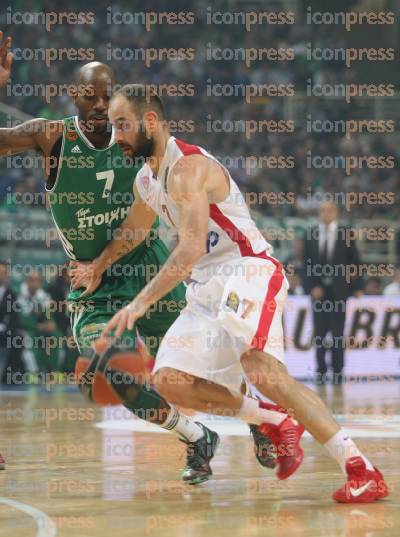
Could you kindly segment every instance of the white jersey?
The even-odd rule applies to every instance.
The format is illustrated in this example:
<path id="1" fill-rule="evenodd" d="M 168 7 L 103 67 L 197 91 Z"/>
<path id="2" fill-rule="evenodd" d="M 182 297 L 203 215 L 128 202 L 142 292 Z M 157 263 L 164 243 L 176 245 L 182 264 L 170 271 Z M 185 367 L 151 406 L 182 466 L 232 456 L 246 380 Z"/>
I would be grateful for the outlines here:
<path id="1" fill-rule="evenodd" d="M 193 280 L 200 282 L 207 281 L 222 266 L 240 263 L 243 257 L 258 257 L 267 258 L 272 252 L 272 247 L 264 238 L 251 217 L 243 196 L 227 170 L 220 164 L 229 178 L 230 186 L 230 193 L 224 201 L 217 203 L 210 204 L 210 215 L 208 223 L 206 253 L 194 266 L 191 276 Z M 158 214 L 168 227 L 177 230 L 179 226 L 179 213 L 178 208 L 167 192 L 168 177 L 175 164 L 182 158 L 189 155 L 200 154 L 216 161 L 214 157 L 202 148 L 194 145 L 188 144 L 171 136 L 167 143 L 166 150 L 156 178 L 148 164 L 144 165 L 137 174 L 135 184 L 142 199 Z"/>

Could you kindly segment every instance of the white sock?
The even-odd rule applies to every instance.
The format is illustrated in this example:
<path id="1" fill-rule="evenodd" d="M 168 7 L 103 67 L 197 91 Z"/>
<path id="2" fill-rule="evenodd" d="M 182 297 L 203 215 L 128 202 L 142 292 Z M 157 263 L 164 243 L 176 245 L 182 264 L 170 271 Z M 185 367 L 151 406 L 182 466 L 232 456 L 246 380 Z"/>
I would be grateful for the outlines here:
<path id="1" fill-rule="evenodd" d="M 161 426 L 163 428 L 170 431 L 174 432 L 184 439 L 190 442 L 194 442 L 201 438 L 205 434 L 202 428 L 187 417 L 181 414 L 175 407 L 171 406 L 171 408 L 165 421 Z"/>
<path id="2" fill-rule="evenodd" d="M 361 457 L 364 461 L 368 470 L 373 470 L 373 466 L 369 460 L 362 454 L 352 439 L 346 435 L 342 428 L 337 433 L 326 442 L 324 446 L 332 457 L 338 462 L 344 474 L 346 475 L 345 465 L 347 460 L 352 457 L 357 456 Z"/>
<path id="3" fill-rule="evenodd" d="M 287 418 L 287 414 L 263 408 L 260 407 L 258 400 L 247 396 L 243 396 L 243 403 L 236 416 L 237 417 L 248 423 L 259 425 L 262 423 L 267 423 L 277 425 L 281 423 Z"/>

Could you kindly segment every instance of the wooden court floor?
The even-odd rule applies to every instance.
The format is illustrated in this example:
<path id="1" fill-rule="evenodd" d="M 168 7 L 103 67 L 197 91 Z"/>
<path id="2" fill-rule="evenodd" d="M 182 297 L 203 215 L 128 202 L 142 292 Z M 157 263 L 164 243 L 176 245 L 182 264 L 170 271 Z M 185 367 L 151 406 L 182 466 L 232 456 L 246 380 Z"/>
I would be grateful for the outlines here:
<path id="1" fill-rule="evenodd" d="M 49 393 L 42 389 L 0 393 L 0 450 L 7 460 L 7 469 L 0 473 L 0 537 L 125 537 L 138 535 L 164 537 L 246 536 L 319 537 L 396 537 L 400 535 L 400 480 L 399 475 L 400 421 L 398 416 L 400 383 L 346 385 L 341 389 L 328 386 L 321 394 L 359 445 L 383 472 L 392 491 L 391 496 L 372 505 L 337 505 L 330 498 L 331 492 L 343 483 L 343 476 L 321 447 L 309 437 L 304 437 L 305 460 L 298 472 L 287 481 L 277 482 L 273 472 L 259 466 L 252 453 L 252 442 L 245 427 L 235 422 L 211 419 L 210 426 L 223 433 L 221 445 L 213 464 L 214 479 L 197 487 L 184 486 L 180 480 L 180 471 L 184 463 L 184 445 L 168 433 L 155 433 L 121 407 L 95 409 L 84 401 L 79 393 L 58 388 Z"/>

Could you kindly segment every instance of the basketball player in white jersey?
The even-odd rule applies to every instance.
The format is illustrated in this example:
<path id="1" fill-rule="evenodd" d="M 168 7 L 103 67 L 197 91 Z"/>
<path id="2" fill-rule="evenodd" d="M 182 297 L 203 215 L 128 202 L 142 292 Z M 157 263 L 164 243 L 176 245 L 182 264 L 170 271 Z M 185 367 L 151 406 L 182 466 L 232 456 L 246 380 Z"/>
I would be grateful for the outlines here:
<path id="1" fill-rule="evenodd" d="M 328 451 L 338 462 L 347 477 L 347 483 L 332 495 L 335 500 L 348 503 L 368 503 L 387 496 L 388 490 L 382 475 L 358 449 L 352 440 L 346 436 L 325 405 L 316 394 L 290 376 L 283 362 L 282 310 L 286 298 L 288 285 L 280 263 L 270 255 L 271 248 L 253 222 L 240 191 L 227 170 L 202 148 L 182 142 L 169 135 L 161 100 L 141 85 L 127 85 L 113 96 L 109 108 L 109 118 L 115 129 L 115 139 L 127 155 L 146 158 L 146 163 L 136 176 L 134 205 L 121 229 L 140 230 L 139 237 L 131 239 L 131 247 L 150 228 L 157 214 L 179 235 L 177 245 L 162 269 L 128 306 L 118 312 L 107 325 L 103 334 L 119 336 L 146 312 L 148 308 L 184 279 L 192 278 L 187 290 L 188 305 L 167 332 L 157 355 L 153 372 L 156 390 L 172 403 L 204 412 L 222 415 L 229 414 L 247 422 L 259 424 L 272 438 L 278 450 L 278 478 L 285 478 L 292 474 L 302 462 L 302 451 L 298 443 L 304 426 Z M 292 413 L 301 426 L 285 414 L 263 407 L 258 400 L 240 394 L 243 372 L 261 393 Z M 112 262 L 120 256 L 121 242 L 113 240 L 102 253 L 103 261 Z M 182 379 L 182 373 L 187 382 L 176 383 L 176 379 Z M 79 266 L 75 276 L 79 282 Z M 90 281 L 86 291 L 92 291 Z"/>

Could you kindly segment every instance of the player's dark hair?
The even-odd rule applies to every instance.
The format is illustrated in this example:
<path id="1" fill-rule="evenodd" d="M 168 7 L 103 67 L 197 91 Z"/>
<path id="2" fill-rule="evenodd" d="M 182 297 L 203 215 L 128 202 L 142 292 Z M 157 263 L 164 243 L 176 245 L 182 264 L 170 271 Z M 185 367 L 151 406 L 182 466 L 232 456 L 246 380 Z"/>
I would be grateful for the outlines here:
<path id="1" fill-rule="evenodd" d="M 113 99 L 118 95 L 124 96 L 134 107 L 141 118 L 146 111 L 155 110 L 162 121 L 165 119 L 165 112 L 163 102 L 156 92 L 153 85 L 139 84 L 126 84 L 113 94 Z"/>

